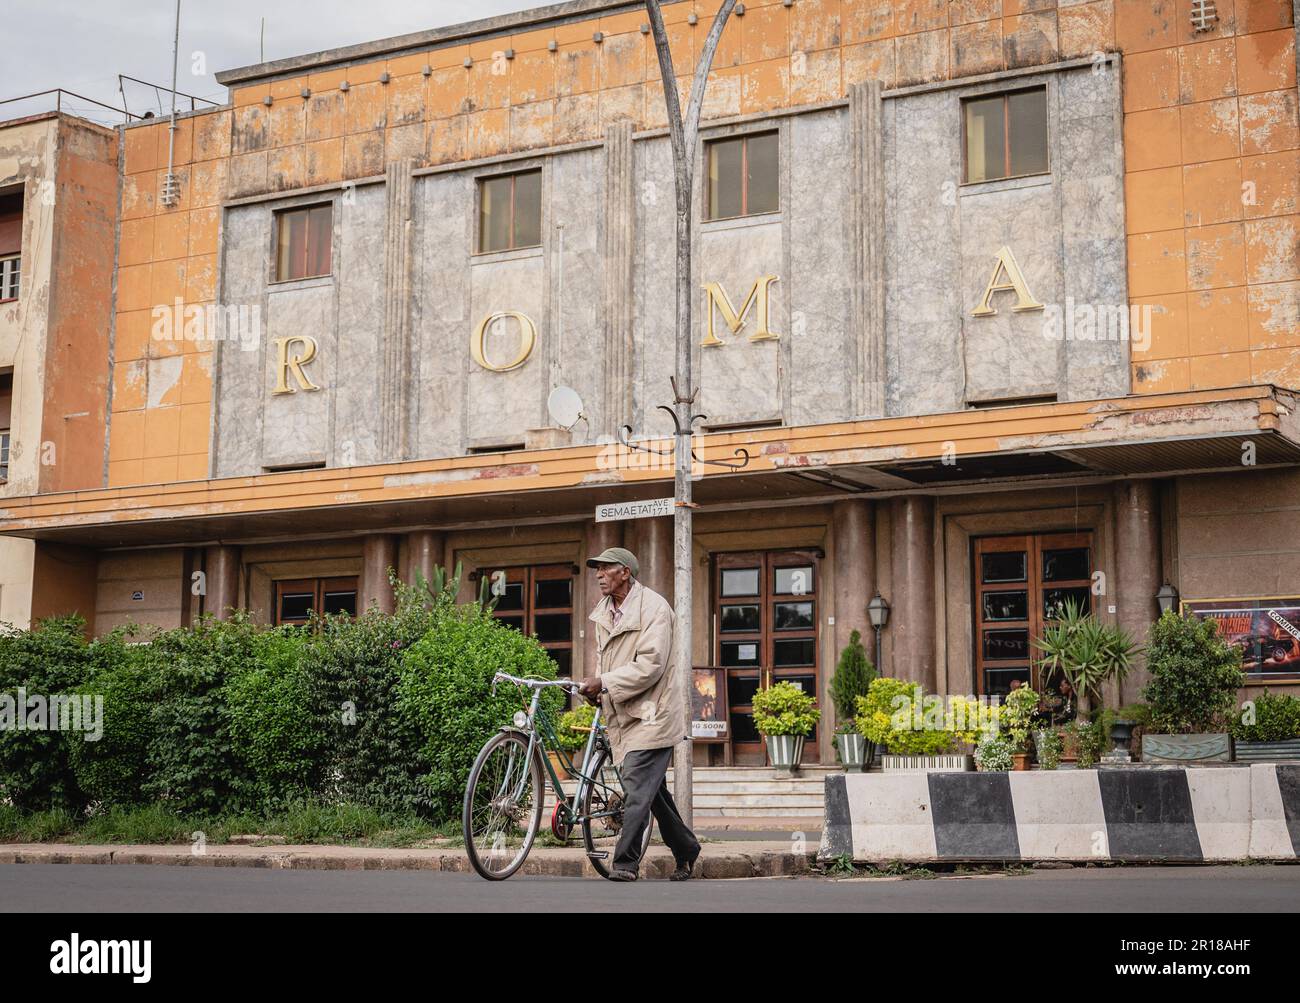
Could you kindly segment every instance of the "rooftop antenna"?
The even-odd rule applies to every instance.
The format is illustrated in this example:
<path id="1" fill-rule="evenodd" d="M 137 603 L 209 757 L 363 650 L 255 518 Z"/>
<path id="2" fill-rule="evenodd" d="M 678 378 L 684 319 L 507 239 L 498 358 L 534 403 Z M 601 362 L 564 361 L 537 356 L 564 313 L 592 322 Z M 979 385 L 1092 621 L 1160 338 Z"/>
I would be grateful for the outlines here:
<path id="1" fill-rule="evenodd" d="M 176 205 L 179 200 L 179 187 L 174 170 L 175 139 L 177 130 L 177 92 L 179 53 L 179 41 L 181 6 L 181 0 L 177 0 L 174 38 L 171 118 L 169 129 L 169 152 L 167 172 L 162 186 L 161 199 L 162 205 L 170 207 Z"/>

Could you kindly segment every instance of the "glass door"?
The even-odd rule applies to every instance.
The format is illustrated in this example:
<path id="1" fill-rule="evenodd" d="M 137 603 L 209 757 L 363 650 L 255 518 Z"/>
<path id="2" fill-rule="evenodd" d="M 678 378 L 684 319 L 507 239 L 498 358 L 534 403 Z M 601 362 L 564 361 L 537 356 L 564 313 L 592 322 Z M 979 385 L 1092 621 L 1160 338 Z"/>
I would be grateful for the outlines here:
<path id="1" fill-rule="evenodd" d="M 1092 536 L 1091 532 L 980 538 L 974 544 L 976 684 L 981 694 L 1006 696 L 1015 681 L 1041 690 L 1040 674 L 1035 664 L 1041 655 L 1033 646 L 1033 639 L 1040 636 L 1045 626 L 1059 617 L 1067 600 L 1073 600 L 1085 612 L 1091 612 Z"/>
<path id="2" fill-rule="evenodd" d="M 778 682 L 789 681 L 815 697 L 818 693 L 818 554 L 808 551 L 783 551 L 716 555 L 714 581 L 717 665 L 726 668 L 731 737 L 730 761 L 739 765 L 765 765 L 767 752 L 752 720 L 753 694 Z M 819 762 L 816 729 L 805 742 L 804 762 Z"/>

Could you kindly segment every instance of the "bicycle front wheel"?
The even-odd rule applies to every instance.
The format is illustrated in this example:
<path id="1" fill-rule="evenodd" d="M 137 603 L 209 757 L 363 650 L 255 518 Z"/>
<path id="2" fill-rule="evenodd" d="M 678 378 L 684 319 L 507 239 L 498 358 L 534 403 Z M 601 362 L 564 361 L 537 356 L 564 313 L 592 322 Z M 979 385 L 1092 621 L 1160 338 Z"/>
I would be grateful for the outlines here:
<path id="1" fill-rule="evenodd" d="M 580 810 L 585 847 L 591 864 L 602 878 L 609 878 L 613 865 L 614 851 L 623 829 L 623 806 L 625 793 L 609 751 L 601 747 L 594 756 L 589 774 L 597 783 L 587 785 Z M 651 815 L 642 834 L 641 855 L 643 860 L 651 841 L 654 821 Z M 593 814 L 601 816 L 592 819 Z"/>
<path id="2" fill-rule="evenodd" d="M 540 761 L 535 755 L 530 757 L 527 737 L 515 732 L 501 732 L 487 742 L 472 767 L 465 795 L 462 823 L 467 854 L 472 867 L 481 877 L 491 880 L 503 880 L 514 874 L 523 864 L 531 849 L 540 826 L 544 803 L 544 779 Z"/>

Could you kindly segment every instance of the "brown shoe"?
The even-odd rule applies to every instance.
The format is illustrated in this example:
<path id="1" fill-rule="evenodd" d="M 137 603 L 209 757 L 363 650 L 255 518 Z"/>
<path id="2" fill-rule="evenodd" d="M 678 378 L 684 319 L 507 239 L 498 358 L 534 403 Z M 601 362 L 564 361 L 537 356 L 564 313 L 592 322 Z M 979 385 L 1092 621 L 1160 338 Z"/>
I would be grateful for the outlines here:
<path id="1" fill-rule="evenodd" d="M 638 880 L 638 875 L 635 871 L 619 870 L 612 870 L 609 876 L 609 880 L 623 882 L 633 882 Z"/>

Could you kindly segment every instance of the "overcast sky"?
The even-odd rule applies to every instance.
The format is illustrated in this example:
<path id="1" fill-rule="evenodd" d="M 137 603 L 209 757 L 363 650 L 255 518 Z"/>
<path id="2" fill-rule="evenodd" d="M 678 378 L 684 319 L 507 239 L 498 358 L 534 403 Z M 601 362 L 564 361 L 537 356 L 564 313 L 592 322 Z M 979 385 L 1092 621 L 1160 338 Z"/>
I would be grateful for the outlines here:
<path id="1" fill-rule="evenodd" d="M 213 78 L 216 72 L 260 62 L 259 38 L 265 17 L 265 59 L 270 60 L 419 31 L 548 4 L 547 0 L 248 0 L 182 0 L 179 90 L 223 102 L 226 92 Z M 0 19 L 6 43 L 0 65 L 0 100 L 58 87 L 121 107 L 117 77 L 119 73 L 170 86 L 176 0 L 0 0 Z M 159 96 L 150 88 L 127 84 L 126 100 L 132 111 L 159 110 Z M 0 121 L 50 108 L 25 105 L 0 105 Z M 96 121 L 117 123 L 122 119 L 88 106 L 74 106 L 73 110 Z"/>

